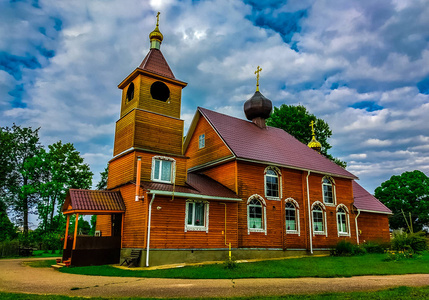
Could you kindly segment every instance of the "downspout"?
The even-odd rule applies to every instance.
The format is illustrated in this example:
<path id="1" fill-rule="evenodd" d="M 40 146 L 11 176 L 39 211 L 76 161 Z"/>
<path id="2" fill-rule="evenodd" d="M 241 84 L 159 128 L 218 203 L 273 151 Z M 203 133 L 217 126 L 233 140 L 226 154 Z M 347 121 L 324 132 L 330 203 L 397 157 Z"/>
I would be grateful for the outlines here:
<path id="1" fill-rule="evenodd" d="M 153 193 L 152 196 L 152 198 L 149 205 L 149 210 L 148 223 L 147 238 L 146 255 L 146 267 L 149 267 L 149 256 L 150 238 L 151 220 L 151 212 L 152 204 L 155 198 L 155 193 Z"/>
<path id="2" fill-rule="evenodd" d="M 135 199 L 135 201 L 139 201 L 140 188 L 141 176 L 141 158 L 139 155 L 137 158 L 137 167 L 136 182 Z"/>
<path id="3" fill-rule="evenodd" d="M 361 211 L 358 209 L 357 208 L 358 213 L 356 217 L 355 218 L 356 231 L 357 245 L 361 244 L 360 243 L 359 238 L 359 234 L 358 223 L 357 219 L 359 216 Z"/>
<path id="4" fill-rule="evenodd" d="M 309 170 L 308 173 L 306 177 L 307 195 L 308 207 L 309 225 L 309 233 L 310 249 L 310 253 L 313 254 L 313 250 L 312 235 L 312 222 L 310 204 L 309 184 L 308 177 L 309 179 L 310 172 Z"/>

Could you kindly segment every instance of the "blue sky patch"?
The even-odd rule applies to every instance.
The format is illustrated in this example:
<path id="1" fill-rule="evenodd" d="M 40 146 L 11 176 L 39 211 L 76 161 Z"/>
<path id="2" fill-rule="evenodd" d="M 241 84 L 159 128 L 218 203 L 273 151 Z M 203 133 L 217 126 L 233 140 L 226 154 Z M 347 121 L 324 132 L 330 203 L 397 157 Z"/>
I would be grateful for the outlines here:
<path id="1" fill-rule="evenodd" d="M 41 46 L 39 46 L 35 48 L 40 52 L 40 54 L 47 58 L 51 58 L 55 56 L 55 51 L 53 50 L 49 50 Z"/>
<path id="2" fill-rule="evenodd" d="M 9 53 L 2 51 L 0 53 L 0 70 L 4 70 L 12 76 L 17 80 L 20 80 L 22 77 L 22 68 L 26 68 L 31 69 L 41 68 L 41 65 L 35 56 L 25 56 L 27 57 L 13 55 Z"/>
<path id="3" fill-rule="evenodd" d="M 420 93 L 428 95 L 429 93 L 429 77 L 417 83 L 417 88 L 418 88 Z"/>
<path id="4" fill-rule="evenodd" d="M 25 92 L 23 83 L 15 86 L 14 90 L 13 90 L 7 93 L 14 98 L 11 104 L 13 108 L 25 108 L 28 106 L 22 100 L 24 92 Z"/>
<path id="5" fill-rule="evenodd" d="M 52 18 L 54 21 L 54 29 L 57 31 L 61 31 L 62 29 L 62 24 L 63 24 L 62 20 L 58 18 L 52 17 Z"/>
<path id="6" fill-rule="evenodd" d="M 383 109 L 383 107 L 379 105 L 374 101 L 361 101 L 348 106 L 357 109 L 364 109 L 369 112 L 371 112 L 381 110 Z"/>

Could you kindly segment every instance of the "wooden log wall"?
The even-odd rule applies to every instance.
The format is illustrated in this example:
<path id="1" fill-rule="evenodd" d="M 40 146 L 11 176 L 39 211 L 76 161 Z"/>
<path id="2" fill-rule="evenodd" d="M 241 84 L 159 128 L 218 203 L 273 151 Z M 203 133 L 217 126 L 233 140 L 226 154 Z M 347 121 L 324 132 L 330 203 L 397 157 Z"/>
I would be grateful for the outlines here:
<path id="1" fill-rule="evenodd" d="M 374 241 L 379 242 L 386 243 L 390 242 L 390 234 L 389 230 L 388 219 L 389 215 L 385 214 L 379 214 L 373 213 L 361 212 L 358 218 L 358 227 L 361 232 L 359 237 L 360 243 L 364 243 L 370 241 Z"/>

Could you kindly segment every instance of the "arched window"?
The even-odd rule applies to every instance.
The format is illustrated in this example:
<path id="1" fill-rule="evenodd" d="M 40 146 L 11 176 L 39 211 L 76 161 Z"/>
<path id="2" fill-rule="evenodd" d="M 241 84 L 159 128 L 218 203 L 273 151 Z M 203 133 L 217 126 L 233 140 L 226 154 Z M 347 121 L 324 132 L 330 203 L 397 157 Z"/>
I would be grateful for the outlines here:
<path id="1" fill-rule="evenodd" d="M 312 219 L 313 227 L 312 225 L 313 231 L 313 235 L 326 235 L 327 237 L 326 220 L 326 210 L 324 206 L 321 202 L 317 201 L 312 205 Z"/>
<path id="2" fill-rule="evenodd" d="M 127 101 L 131 101 L 134 97 L 134 83 L 130 83 L 129 87 L 128 87 L 126 95 L 126 99 Z"/>
<path id="3" fill-rule="evenodd" d="M 289 234 L 300 234 L 299 212 L 299 208 L 298 204 L 294 199 L 290 198 L 289 198 L 285 200 L 285 217 L 286 233 Z"/>
<path id="4" fill-rule="evenodd" d="M 266 232 L 266 206 L 265 202 L 261 196 L 257 195 L 254 195 L 249 198 L 247 205 L 248 215 L 248 233 L 253 232 Z"/>
<path id="5" fill-rule="evenodd" d="M 279 186 L 280 188 L 279 180 L 279 176 L 280 172 L 277 168 L 273 167 L 267 167 L 265 171 L 265 193 L 266 197 L 271 198 L 276 198 L 276 199 L 280 198 L 279 193 Z"/>
<path id="6" fill-rule="evenodd" d="M 335 205 L 335 194 L 333 190 L 333 184 L 332 179 L 328 177 L 324 177 L 322 180 L 323 201 L 325 204 L 330 205 Z"/>
<path id="7" fill-rule="evenodd" d="M 346 206 L 342 204 L 337 207 L 337 220 L 338 236 L 350 236 L 349 223 L 349 217 L 347 207 L 344 207 Z"/>

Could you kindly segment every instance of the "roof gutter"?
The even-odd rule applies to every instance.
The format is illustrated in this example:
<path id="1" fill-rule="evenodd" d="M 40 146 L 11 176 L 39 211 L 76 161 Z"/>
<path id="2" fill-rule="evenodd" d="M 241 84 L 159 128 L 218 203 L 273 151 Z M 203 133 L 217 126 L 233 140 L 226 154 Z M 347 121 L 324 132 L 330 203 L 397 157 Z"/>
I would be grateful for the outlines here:
<path id="1" fill-rule="evenodd" d="M 359 209 L 358 210 L 358 211 L 363 212 L 373 213 L 382 214 L 392 215 L 394 213 L 390 212 L 384 212 L 371 210 Z"/>
<path id="2" fill-rule="evenodd" d="M 147 194 L 151 194 L 154 195 L 154 194 L 166 196 L 172 196 L 179 197 L 189 198 L 198 199 L 214 200 L 229 201 L 234 201 L 238 202 L 243 200 L 239 198 L 237 198 L 221 197 L 204 195 L 188 193 L 178 192 L 167 191 L 155 190 L 148 190 Z"/>

